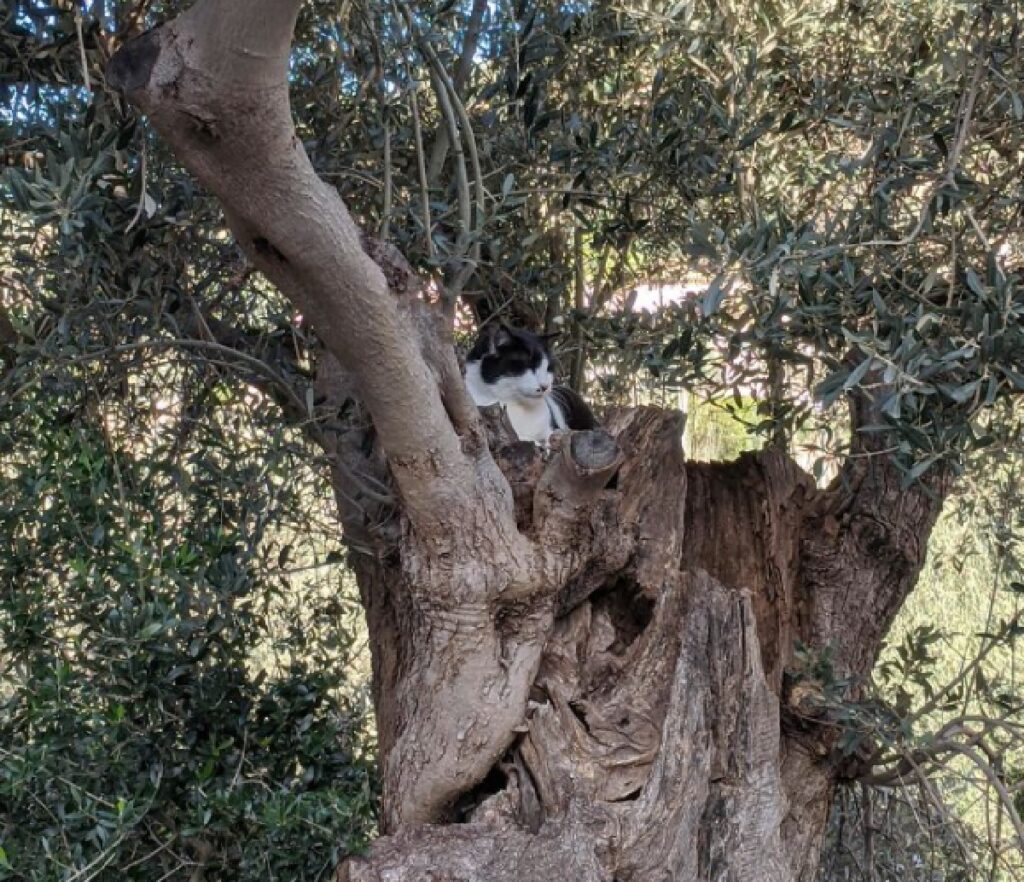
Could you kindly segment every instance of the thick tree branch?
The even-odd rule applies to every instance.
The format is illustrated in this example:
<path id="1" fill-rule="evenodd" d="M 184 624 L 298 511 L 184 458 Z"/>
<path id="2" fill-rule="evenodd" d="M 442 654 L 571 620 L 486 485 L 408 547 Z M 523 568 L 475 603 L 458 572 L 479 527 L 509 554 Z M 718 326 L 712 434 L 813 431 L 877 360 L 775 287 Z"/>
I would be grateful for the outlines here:
<path id="1" fill-rule="evenodd" d="M 256 265 L 310 317 L 325 345 L 351 374 L 371 415 L 412 522 L 425 533 L 437 533 L 449 519 L 458 520 L 468 504 L 475 478 L 443 407 L 436 380 L 419 349 L 415 330 L 388 291 L 384 275 L 361 247 L 359 234 L 338 194 L 318 179 L 293 129 L 287 92 L 287 70 L 291 33 L 300 3 L 296 0 L 208 0 L 195 5 L 177 19 L 124 45 L 108 66 L 108 80 L 142 108 L 188 168 L 221 199 L 231 228 Z"/>
<path id="2" fill-rule="evenodd" d="M 949 476 L 940 463 L 909 486 L 887 450 L 890 440 L 887 432 L 862 430 L 884 424 L 872 401 L 862 394 L 850 397 L 854 455 L 848 458 L 831 488 L 819 496 L 814 512 L 804 525 L 801 556 L 802 592 L 810 602 L 807 641 L 819 647 L 833 647 L 839 675 L 867 676 L 890 624 L 915 584 L 925 560 L 928 539 L 949 488 Z"/>
<path id="3" fill-rule="evenodd" d="M 552 545 L 563 543 L 586 510 L 593 505 L 615 474 L 623 460 L 621 452 L 610 435 L 603 431 L 573 432 L 563 439 L 552 462 L 537 485 L 534 506 L 535 529 Z"/>
<path id="4" fill-rule="evenodd" d="M 370 414 L 373 431 L 344 419 L 336 441 L 337 462 L 352 459 L 376 476 L 384 465 L 362 450 L 379 448 L 398 489 L 401 503 L 391 528 L 393 569 L 380 565 L 389 549 L 371 546 L 357 561 L 367 618 L 372 638 L 384 789 L 384 829 L 446 818 L 457 796 L 481 780 L 515 735 L 551 620 L 552 599 L 523 612 L 514 635 L 497 628 L 493 603 L 510 588 L 520 594 L 552 591 L 562 570 L 517 532 L 512 494 L 487 451 L 479 421 L 461 379 L 448 336 L 423 305 L 407 267 L 361 237 L 339 196 L 316 176 L 294 132 L 288 103 L 286 72 L 290 36 L 297 2 L 206 0 L 175 21 L 128 44 L 110 64 L 109 78 L 143 109 L 189 169 L 220 198 L 231 229 L 256 266 L 308 315 L 339 370 L 318 377 L 321 392 L 339 406 L 350 400 Z M 336 468 L 335 485 L 349 535 L 372 540 L 382 526 L 374 520 L 385 511 L 360 512 L 357 481 Z"/>

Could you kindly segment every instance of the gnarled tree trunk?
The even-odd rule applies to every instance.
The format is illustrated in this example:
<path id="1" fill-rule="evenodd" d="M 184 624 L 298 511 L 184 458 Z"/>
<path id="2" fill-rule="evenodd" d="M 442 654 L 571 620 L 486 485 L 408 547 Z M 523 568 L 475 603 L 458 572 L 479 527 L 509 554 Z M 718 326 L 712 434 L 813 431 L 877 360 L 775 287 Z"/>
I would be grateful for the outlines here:
<path id="1" fill-rule="evenodd" d="M 477 414 L 463 386 L 447 328 L 398 254 L 360 237 L 338 195 L 317 179 L 293 131 L 287 97 L 287 60 L 298 0 L 204 0 L 174 21 L 127 44 L 110 63 L 108 80 L 145 111 L 185 164 L 220 198 L 233 231 L 256 265 L 313 320 L 325 348 L 317 376 L 317 438 L 332 457 L 336 494 L 365 606 L 372 646 L 383 787 L 382 835 L 366 856 L 346 862 L 338 872 L 346 880 L 532 880 L 811 880 L 839 765 L 832 758 L 830 730 L 810 724 L 783 677 L 797 640 L 834 651 L 837 669 L 852 676 L 867 674 L 885 630 L 917 577 L 942 488 L 902 490 L 896 470 L 882 458 L 853 458 L 832 489 L 822 492 L 789 460 L 775 452 L 746 455 L 732 464 L 698 465 L 682 460 L 680 415 L 649 408 L 612 415 L 604 431 L 563 436 L 550 456 L 515 440 L 499 413 Z"/>

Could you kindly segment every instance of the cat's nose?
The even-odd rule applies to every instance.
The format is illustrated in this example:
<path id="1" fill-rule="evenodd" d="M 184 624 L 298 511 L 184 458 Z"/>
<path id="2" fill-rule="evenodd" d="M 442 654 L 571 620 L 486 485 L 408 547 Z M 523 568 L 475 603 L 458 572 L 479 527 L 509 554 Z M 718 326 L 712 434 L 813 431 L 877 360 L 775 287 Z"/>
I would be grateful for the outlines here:
<path id="1" fill-rule="evenodd" d="M 540 391 L 546 393 L 550 388 L 550 383 L 544 384 L 546 383 L 540 383 L 539 386 Z"/>

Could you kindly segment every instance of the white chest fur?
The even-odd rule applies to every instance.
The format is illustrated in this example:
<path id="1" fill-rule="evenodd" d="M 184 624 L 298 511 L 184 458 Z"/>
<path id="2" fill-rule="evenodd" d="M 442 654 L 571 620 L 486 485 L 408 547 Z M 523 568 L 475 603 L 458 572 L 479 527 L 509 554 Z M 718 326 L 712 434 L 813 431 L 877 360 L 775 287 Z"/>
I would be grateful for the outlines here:
<path id="1" fill-rule="evenodd" d="M 514 401 L 505 404 L 509 419 L 520 440 L 529 441 L 539 444 L 546 444 L 552 430 L 550 411 L 545 400 L 542 398 L 527 402 Z"/>

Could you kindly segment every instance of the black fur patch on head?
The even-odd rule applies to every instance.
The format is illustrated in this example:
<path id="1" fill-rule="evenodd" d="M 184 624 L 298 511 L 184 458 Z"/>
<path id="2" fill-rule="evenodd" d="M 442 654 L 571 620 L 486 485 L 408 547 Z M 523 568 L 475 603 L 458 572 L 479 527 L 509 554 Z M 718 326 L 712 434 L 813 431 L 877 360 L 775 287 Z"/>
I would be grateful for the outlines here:
<path id="1" fill-rule="evenodd" d="M 554 361 L 547 346 L 545 338 L 522 329 L 490 325 L 483 328 L 467 358 L 468 362 L 480 362 L 481 378 L 488 383 L 493 383 L 502 377 L 517 376 L 540 367 L 546 357 L 550 367 L 554 371 Z"/>

